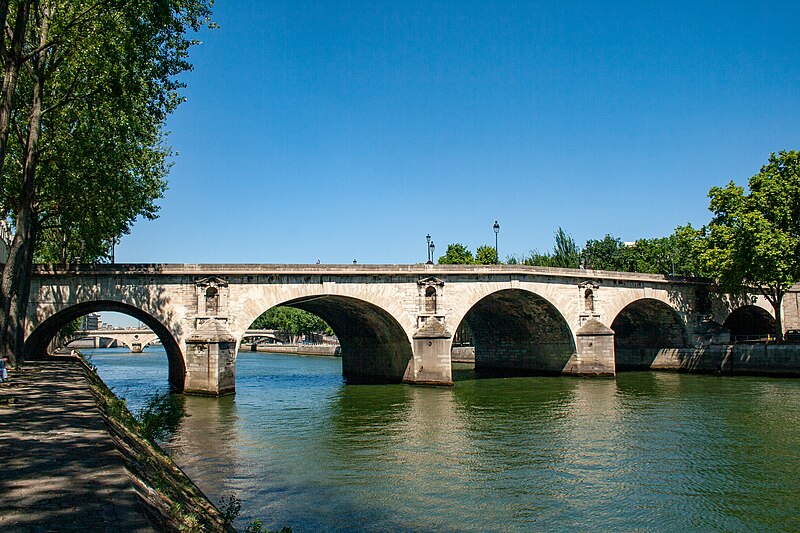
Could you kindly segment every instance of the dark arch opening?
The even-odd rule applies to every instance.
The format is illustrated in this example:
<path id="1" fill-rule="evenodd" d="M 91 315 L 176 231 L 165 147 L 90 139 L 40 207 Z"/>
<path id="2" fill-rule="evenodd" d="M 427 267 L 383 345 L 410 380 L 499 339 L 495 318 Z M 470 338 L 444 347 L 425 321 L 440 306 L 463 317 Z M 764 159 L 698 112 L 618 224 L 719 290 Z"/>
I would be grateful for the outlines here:
<path id="1" fill-rule="evenodd" d="M 575 341 L 568 324 L 559 311 L 545 299 L 533 293 L 518 289 L 508 289 L 493 293 L 481 299 L 470 309 L 463 319 L 471 331 L 474 344 L 476 370 L 510 372 L 516 374 L 540 374 L 551 375 L 560 374 L 576 351 Z"/>
<path id="2" fill-rule="evenodd" d="M 325 295 L 297 299 L 282 303 L 280 306 L 297 308 L 316 315 L 327 323 L 339 340 L 341 351 L 343 376 L 348 383 L 398 383 L 402 381 L 412 357 L 412 348 L 407 335 L 400 324 L 386 311 L 373 304 L 353 298 L 341 296 Z"/>
<path id="3" fill-rule="evenodd" d="M 168 379 L 171 389 L 177 392 L 183 391 L 184 387 L 186 370 L 183 355 L 177 342 L 169 330 L 156 318 L 142 310 L 133 306 L 119 302 L 111 301 L 92 301 L 77 304 L 56 313 L 45 320 L 29 335 L 25 342 L 24 349 L 24 354 L 26 358 L 34 359 L 46 356 L 48 347 L 51 342 L 62 328 L 72 321 L 86 314 L 103 311 L 111 311 L 126 314 L 139 320 L 153 330 L 161 341 L 167 355 L 169 368 Z"/>
<path id="4" fill-rule="evenodd" d="M 688 338 L 685 325 L 676 311 L 667 304 L 659 300 L 646 298 L 633 302 L 622 309 L 610 325 L 615 334 L 615 363 L 617 371 L 649 369 L 661 349 L 688 347 Z"/>
<path id="5" fill-rule="evenodd" d="M 723 327 L 730 329 L 731 341 L 751 341 L 764 340 L 767 336 L 775 333 L 775 319 L 768 311 L 760 307 L 753 305 L 748 305 L 738 308 L 731 312 L 723 323 Z"/>

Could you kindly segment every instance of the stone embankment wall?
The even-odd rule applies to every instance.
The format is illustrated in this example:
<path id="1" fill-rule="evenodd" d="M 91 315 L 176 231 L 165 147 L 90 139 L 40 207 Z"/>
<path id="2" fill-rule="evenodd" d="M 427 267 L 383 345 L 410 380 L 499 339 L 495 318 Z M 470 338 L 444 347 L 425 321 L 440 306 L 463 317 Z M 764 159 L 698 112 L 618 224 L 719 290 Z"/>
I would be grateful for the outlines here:
<path id="1" fill-rule="evenodd" d="M 156 445 L 141 437 L 132 427 L 133 417 L 124 405 L 89 366 L 81 358 L 75 358 L 83 368 L 98 407 L 151 523 L 156 531 L 171 532 L 183 531 L 204 532 L 235 532 L 234 528 L 224 521 L 221 513 L 179 467 Z"/>
<path id="2" fill-rule="evenodd" d="M 737 344 L 735 345 L 714 345 L 698 348 L 673 348 L 656 350 L 634 349 L 618 350 L 616 356 L 618 371 L 641 369 L 682 371 L 691 372 L 721 372 L 730 374 L 753 375 L 768 375 L 800 377 L 800 345 L 792 344 L 781 345 L 771 344 Z"/>
<path id="3" fill-rule="evenodd" d="M 250 351 L 255 351 L 269 353 L 278 353 L 300 355 L 335 356 L 341 356 L 341 347 L 337 345 L 319 344 L 321 345 L 306 345 L 297 344 L 293 345 L 260 345 L 254 350 L 252 346 Z"/>
<path id="4" fill-rule="evenodd" d="M 464 346 L 462 347 L 456 347 L 452 348 L 451 353 L 451 361 L 458 363 L 475 363 L 475 348 L 472 346 Z"/>

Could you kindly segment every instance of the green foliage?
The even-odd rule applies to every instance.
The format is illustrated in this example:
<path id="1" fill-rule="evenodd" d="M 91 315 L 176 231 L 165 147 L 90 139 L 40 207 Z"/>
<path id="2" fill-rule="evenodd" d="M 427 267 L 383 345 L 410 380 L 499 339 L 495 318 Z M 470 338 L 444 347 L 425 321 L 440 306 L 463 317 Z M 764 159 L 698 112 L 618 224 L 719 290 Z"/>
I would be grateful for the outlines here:
<path id="1" fill-rule="evenodd" d="M 36 178 L 36 213 L 39 229 L 36 250 L 37 261 L 99 260 L 108 257 L 111 242 L 129 231 L 137 217 L 155 219 L 158 209 L 154 202 L 164 194 L 171 150 L 164 144 L 163 121 L 182 100 L 177 92 L 182 86 L 174 76 L 192 68 L 187 61 L 188 48 L 195 42 L 185 35 L 207 23 L 210 13 L 208 0 L 179 0 L 112 2 L 73 0 L 46 4 L 34 2 L 28 41 L 43 38 L 52 45 L 45 50 L 42 70 L 22 69 L 17 86 L 15 129 L 26 131 L 33 84 L 43 83 L 43 106 Z M 26 145 L 20 142 L 11 142 L 0 188 L 0 204 L 5 210 L 2 215 L 14 221 L 20 201 Z M 48 19 L 47 34 L 42 31 L 40 20 Z"/>
<path id="2" fill-rule="evenodd" d="M 222 517 L 224 528 L 232 527 L 234 520 L 239 516 L 241 509 L 241 500 L 234 495 L 236 494 L 229 494 L 226 500 L 226 497 L 220 498 L 219 507 Z"/>
<path id="3" fill-rule="evenodd" d="M 580 263 L 580 252 L 573 238 L 566 233 L 560 226 L 555 234 L 555 243 L 552 258 L 552 266 L 564 268 L 578 268 Z"/>
<path id="4" fill-rule="evenodd" d="M 166 440 L 178 430 L 181 421 L 186 415 L 184 407 L 185 398 L 181 394 L 161 393 L 152 396 L 137 414 L 139 433 L 146 438 L 153 442 Z"/>
<path id="5" fill-rule="evenodd" d="M 776 335 L 781 336 L 780 304 L 786 291 L 800 280 L 800 153 L 793 151 L 783 151 L 778 154 L 771 154 L 768 163 L 749 180 L 750 194 L 746 194 L 744 188 L 730 182 L 725 188 L 715 187 L 710 190 L 710 209 L 714 215 L 708 227 L 702 250 L 702 259 L 724 289 L 730 292 L 737 292 L 742 289 L 760 292 L 769 300 L 776 312 Z"/>
<path id="6" fill-rule="evenodd" d="M 528 266 L 540 266 L 549 267 L 554 266 L 552 257 L 550 254 L 537 252 L 539 250 L 531 250 L 529 254 L 521 259 L 521 263 Z"/>
<path id="7" fill-rule="evenodd" d="M 59 334 L 62 339 L 71 339 L 78 330 L 80 330 L 81 324 L 81 318 L 77 318 L 66 325 L 60 330 Z"/>
<path id="8" fill-rule="evenodd" d="M 498 258 L 494 247 L 487 245 L 480 245 L 476 250 L 475 259 L 474 263 L 478 264 L 489 265 L 498 263 Z"/>
<path id="9" fill-rule="evenodd" d="M 129 428 L 136 428 L 139 424 L 127 408 L 127 403 L 125 398 L 119 398 L 111 394 L 106 406 L 106 410 L 109 417 L 118 421 Z"/>
<path id="10" fill-rule="evenodd" d="M 705 275 L 706 271 L 699 256 L 702 245 L 702 231 L 694 229 L 691 225 L 677 227 L 675 232 L 668 237 L 638 240 L 631 246 L 626 245 L 619 239 L 609 235 L 600 240 L 588 240 L 581 254 L 585 269 L 654 273 L 666 275 L 697 276 Z"/>
<path id="11" fill-rule="evenodd" d="M 137 218 L 155 219 L 158 208 L 154 202 L 164 194 L 171 150 L 166 146 L 164 127 L 167 115 L 183 100 L 177 93 L 182 86 L 176 77 L 192 67 L 187 60 L 189 47 L 197 42 L 186 35 L 208 24 L 212 0 L 134 0 L 124 1 L 69 0 L 59 1 L 19 0 L 0 3 L 2 17 L 19 12 L 20 27 L 4 33 L 0 55 L 4 64 L 4 91 L 0 92 L 0 219 L 15 225 L 15 232 L 0 282 L 0 351 L 14 359 L 23 352 L 21 324 L 26 313 L 33 261 L 101 260 L 108 257 L 109 244 L 128 232 Z"/>
<path id="12" fill-rule="evenodd" d="M 589 269 L 615 271 L 626 271 L 626 265 L 624 256 L 625 246 L 621 240 L 607 234 L 602 240 L 591 240 L 587 241 L 581 253 L 581 257 L 585 268 Z"/>
<path id="13" fill-rule="evenodd" d="M 292 528 L 288 527 L 284 527 L 279 530 L 272 532 L 265 528 L 261 520 L 255 518 L 245 529 L 245 533 L 292 533 Z"/>
<path id="14" fill-rule="evenodd" d="M 263 525 L 262 521 L 258 519 L 254 519 L 251 523 L 247 525 L 245 529 L 245 533 L 267 533 L 266 529 Z"/>
<path id="15" fill-rule="evenodd" d="M 253 323 L 251 329 L 273 329 L 290 333 L 292 335 L 299 335 L 313 333 L 320 333 L 331 334 L 333 333 L 329 325 L 323 320 L 317 316 L 309 312 L 299 309 L 283 306 L 277 306 L 268 310 L 257 318 Z"/>
<path id="16" fill-rule="evenodd" d="M 509 264 L 517 264 L 517 262 L 530 266 L 556 267 L 565 268 L 578 268 L 580 261 L 580 251 L 575 242 L 560 226 L 555 233 L 555 245 L 551 254 L 538 252 L 538 250 L 531 250 L 528 255 L 519 259 L 513 257 L 509 259 Z M 514 263 L 510 263 L 513 259 Z"/>
<path id="17" fill-rule="evenodd" d="M 439 257 L 438 264 L 472 264 L 475 262 L 472 254 L 466 246 L 460 243 L 453 243 L 448 245 L 445 254 Z"/>
<path id="18" fill-rule="evenodd" d="M 199 518 L 196 514 L 189 511 L 180 503 L 176 502 L 170 507 L 169 511 L 170 517 L 177 526 L 179 531 L 182 533 L 194 533 L 205 530 Z"/>

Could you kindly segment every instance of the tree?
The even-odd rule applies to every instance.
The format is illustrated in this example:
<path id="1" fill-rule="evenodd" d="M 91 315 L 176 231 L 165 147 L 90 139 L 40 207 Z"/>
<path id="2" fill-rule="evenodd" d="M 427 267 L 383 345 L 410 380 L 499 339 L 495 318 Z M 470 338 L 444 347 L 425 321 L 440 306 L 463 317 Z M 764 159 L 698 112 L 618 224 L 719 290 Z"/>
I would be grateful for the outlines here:
<path id="1" fill-rule="evenodd" d="M 472 253 L 468 249 L 467 247 L 459 243 L 448 244 L 447 250 L 444 255 L 439 257 L 438 264 L 472 264 L 474 261 Z"/>
<path id="2" fill-rule="evenodd" d="M 0 176 L 0 209 L 3 217 L 14 225 L 15 233 L 0 282 L 0 350 L 14 359 L 21 353 L 23 327 L 34 257 L 43 260 L 99 259 L 107 256 L 109 243 L 128 231 L 137 217 L 155 218 L 157 211 L 154 201 L 163 195 L 170 153 L 164 142 L 163 120 L 181 101 L 175 76 L 192 67 L 186 60 L 189 47 L 196 42 L 185 35 L 209 22 L 210 0 L 132 0 L 125 2 L 101 0 L 18 0 L 7 3 L 15 6 L 14 29 L 7 27 L 0 56 L 4 63 L 3 91 L 0 95 L 0 151 L 5 150 Z M 16 32 L 19 21 L 24 19 L 24 32 Z"/>
<path id="3" fill-rule="evenodd" d="M 485 264 L 483 265 L 497 264 L 498 260 L 496 252 L 493 246 L 485 245 L 481 245 L 476 249 L 475 260 L 474 262 L 477 264 Z"/>
<path id="4" fill-rule="evenodd" d="M 332 334 L 333 332 L 327 323 L 318 316 L 306 311 L 300 309 L 284 306 L 277 306 L 268 310 L 258 317 L 253 323 L 251 327 L 255 329 L 273 329 L 285 332 L 295 336 L 312 333 L 328 334 Z"/>
<path id="5" fill-rule="evenodd" d="M 702 258 L 723 289 L 729 292 L 754 292 L 762 294 L 773 308 L 775 317 L 775 336 L 782 340 L 782 323 L 781 308 L 783 296 L 792 285 L 800 281 L 800 153 L 793 151 L 783 151 L 778 154 L 771 154 L 768 163 L 749 180 L 750 194 L 746 194 L 743 188 L 731 182 L 724 188 L 714 187 L 709 191 L 710 209 L 714 215 L 707 229 Z"/>
<path id="6" fill-rule="evenodd" d="M 580 251 L 573 238 L 566 233 L 560 226 L 555 234 L 555 243 L 552 258 L 552 266 L 564 268 L 579 268 L 580 264 Z"/>
<path id="7" fill-rule="evenodd" d="M 703 232 L 689 225 L 677 227 L 673 234 L 667 237 L 637 240 L 633 245 L 629 246 L 611 235 L 607 235 L 601 240 L 588 240 L 581 254 L 585 268 L 603 270 L 654 273 L 669 275 L 696 276 L 705 274 L 705 270 L 699 258 L 700 242 Z"/>
<path id="8" fill-rule="evenodd" d="M 581 255 L 585 268 L 597 270 L 620 271 L 624 271 L 623 257 L 624 243 L 619 239 L 606 234 L 604 238 L 600 240 L 590 240 L 586 242 Z"/>
<path id="9" fill-rule="evenodd" d="M 539 266 L 548 267 L 555 266 L 554 263 L 553 258 L 550 254 L 537 252 L 539 250 L 532 250 L 522 259 L 521 263 L 528 266 Z"/>

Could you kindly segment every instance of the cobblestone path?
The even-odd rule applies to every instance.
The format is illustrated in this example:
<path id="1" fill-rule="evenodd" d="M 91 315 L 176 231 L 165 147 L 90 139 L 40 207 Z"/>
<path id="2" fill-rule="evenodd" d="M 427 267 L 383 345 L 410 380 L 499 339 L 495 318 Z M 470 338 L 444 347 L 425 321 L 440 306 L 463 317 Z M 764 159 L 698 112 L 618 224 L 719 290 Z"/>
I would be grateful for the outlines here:
<path id="1" fill-rule="evenodd" d="M 110 437 L 79 366 L 68 362 L 26 363 L 22 371 L 13 373 L 10 381 L 0 385 L 0 531 L 29 532 L 70 531 L 152 531 L 126 471 Z"/>

